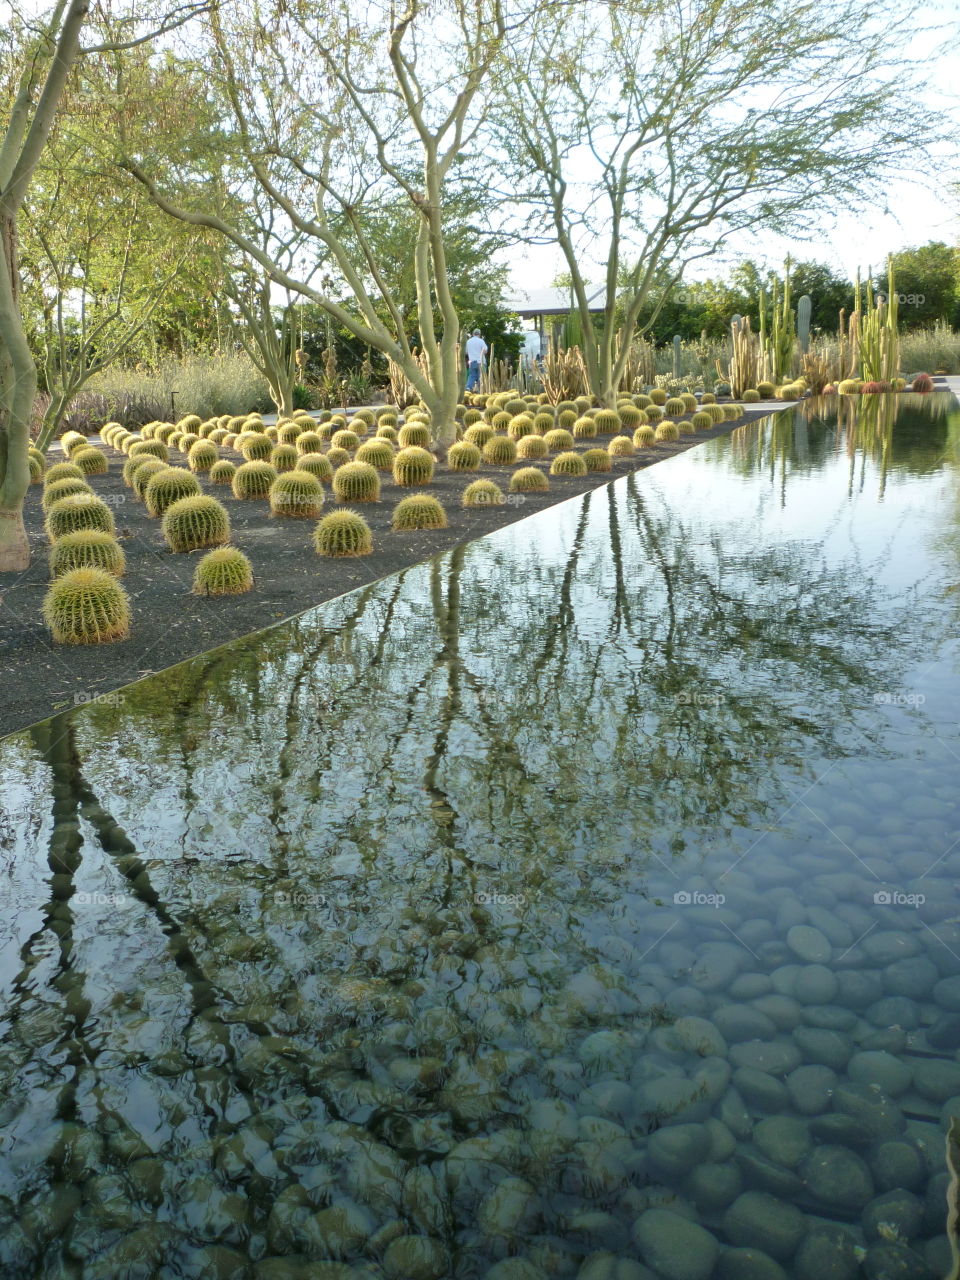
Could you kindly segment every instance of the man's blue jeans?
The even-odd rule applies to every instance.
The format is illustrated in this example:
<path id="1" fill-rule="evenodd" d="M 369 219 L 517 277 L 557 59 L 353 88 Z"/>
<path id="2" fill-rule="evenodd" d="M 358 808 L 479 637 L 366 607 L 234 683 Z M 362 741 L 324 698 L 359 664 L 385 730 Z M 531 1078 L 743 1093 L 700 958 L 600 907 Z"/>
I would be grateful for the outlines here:
<path id="1" fill-rule="evenodd" d="M 479 382 L 480 378 L 480 361 L 470 361 L 468 368 L 468 374 L 466 384 L 466 390 L 473 390 Z"/>

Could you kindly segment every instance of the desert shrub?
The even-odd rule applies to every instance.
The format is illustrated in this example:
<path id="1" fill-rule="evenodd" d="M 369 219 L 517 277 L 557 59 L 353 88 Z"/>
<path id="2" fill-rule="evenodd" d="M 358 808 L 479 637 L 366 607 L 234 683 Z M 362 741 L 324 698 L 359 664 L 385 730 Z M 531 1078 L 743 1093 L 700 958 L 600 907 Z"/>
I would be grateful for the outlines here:
<path id="1" fill-rule="evenodd" d="M 113 417 L 130 427 L 161 417 L 170 409 L 170 392 L 174 393 L 176 405 L 190 405 L 193 416 L 200 421 L 219 415 L 242 415 L 253 409 L 268 410 L 272 407 L 267 382 L 244 353 L 225 353 L 213 355 L 194 355 L 179 359 L 169 358 L 160 362 L 152 372 L 129 369 L 111 368 L 96 376 L 88 386 L 99 394 L 105 407 L 98 420 Z"/>

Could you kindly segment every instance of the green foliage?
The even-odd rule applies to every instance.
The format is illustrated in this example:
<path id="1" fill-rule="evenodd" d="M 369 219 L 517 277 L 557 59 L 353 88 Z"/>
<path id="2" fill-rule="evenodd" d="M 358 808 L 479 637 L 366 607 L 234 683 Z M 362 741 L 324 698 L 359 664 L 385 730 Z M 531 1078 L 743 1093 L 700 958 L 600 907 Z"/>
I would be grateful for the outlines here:
<path id="1" fill-rule="evenodd" d="M 276 470 L 269 462 L 259 460 L 245 463 L 238 467 L 232 479 L 232 493 L 235 498 L 245 500 L 267 498 L 271 486 L 278 474 Z"/>
<path id="2" fill-rule="evenodd" d="M 546 439 L 539 435 L 531 435 L 525 437 L 518 442 L 517 449 L 517 458 L 525 460 L 533 460 L 545 457 L 549 451 Z"/>
<path id="3" fill-rule="evenodd" d="M 462 503 L 463 507 L 486 507 L 505 504 L 506 498 L 499 486 L 489 479 L 478 479 L 470 483 L 463 492 Z"/>
<path id="4" fill-rule="evenodd" d="M 611 458 L 607 450 L 599 447 L 585 450 L 581 457 L 587 472 L 608 472 L 612 470 Z M 559 455 L 563 457 L 568 455 Z"/>
<path id="5" fill-rule="evenodd" d="M 216 445 L 208 440 L 200 439 L 190 447 L 188 454 L 188 465 L 191 471 L 198 473 L 209 472 L 219 459 L 219 452 Z"/>
<path id="6" fill-rule="evenodd" d="M 148 368 L 111 368 L 93 378 L 88 388 L 104 396 L 116 417 L 124 418 L 124 405 L 152 403 L 164 413 L 162 406 L 170 407 L 170 392 L 174 393 L 176 404 L 192 405 L 198 422 L 217 416 L 233 415 L 239 425 L 229 428 L 236 431 L 251 407 L 256 406 L 266 410 L 272 407 L 266 380 L 255 368 L 247 355 L 242 353 L 221 352 L 211 355 L 198 354 L 181 357 L 165 356 Z"/>
<path id="7" fill-rule="evenodd" d="M 129 634 L 130 618 L 128 597 L 114 576 L 97 568 L 79 568 L 66 573 L 53 582 L 43 602 L 43 616 L 55 642 L 59 643 L 86 644 L 109 642 L 125 638 Z"/>
<path id="8" fill-rule="evenodd" d="M 209 552 L 201 558 L 195 571 L 192 588 L 194 594 L 208 596 L 241 594 L 251 590 L 254 581 L 252 566 L 247 556 L 236 548 L 229 546 L 223 546 Z"/>
<path id="9" fill-rule="evenodd" d="M 380 478 L 375 467 L 365 462 L 352 461 L 340 466 L 334 471 L 332 479 L 332 491 L 336 499 L 341 502 L 377 502 L 380 496 Z"/>
<path id="10" fill-rule="evenodd" d="M 425 449 L 415 446 L 410 446 L 400 450 L 395 457 L 393 467 L 393 480 L 402 487 L 411 487 L 429 484 L 433 477 L 435 465 L 434 457 Z"/>
<path id="11" fill-rule="evenodd" d="M 346 509 L 332 512 L 319 521 L 314 533 L 314 546 L 317 553 L 324 556 L 343 557 L 363 556 L 371 553 L 373 549 L 372 533 L 366 521 L 357 513 Z"/>
<path id="12" fill-rule="evenodd" d="M 91 530 L 81 530 L 65 535 L 52 544 L 49 553 L 50 577 L 54 579 L 79 568 L 96 568 L 119 578 L 125 571 L 126 562 L 124 552 L 114 537 L 109 533 Z"/>
<path id="13" fill-rule="evenodd" d="M 93 447 L 75 449 L 71 454 L 71 461 L 81 469 L 85 475 L 91 475 L 106 474 L 109 469 L 109 463 L 105 454 L 100 450 Z"/>
<path id="14" fill-rule="evenodd" d="M 222 545 L 230 539 L 230 519 L 227 511 L 217 499 L 207 495 L 195 495 L 176 500 L 166 509 L 162 521 L 162 534 L 173 552 L 189 552 L 206 547 Z"/>
<path id="15" fill-rule="evenodd" d="M 410 531 L 443 529 L 447 527 L 447 517 L 443 507 L 437 499 L 428 495 L 412 495 L 400 500 L 394 509 L 392 516 L 392 530 L 397 531 Z"/>
<path id="16" fill-rule="evenodd" d="M 45 522 L 46 532 L 51 543 L 68 534 L 82 530 L 93 530 L 115 535 L 114 519 L 109 507 L 93 493 L 80 492 L 61 497 L 48 507 Z"/>
<path id="17" fill-rule="evenodd" d="M 220 459 L 211 465 L 209 476 L 210 481 L 215 484 L 232 484 L 233 478 L 237 469 L 236 465 L 227 459 Z"/>
<path id="18" fill-rule="evenodd" d="M 587 474 L 588 468 L 583 456 L 573 451 L 565 451 L 556 455 L 551 464 L 550 475 L 582 476 Z M 597 450 L 598 453 L 602 452 L 609 467 L 609 460 L 603 450 Z"/>
<path id="19" fill-rule="evenodd" d="M 483 449 L 483 457 L 485 461 L 493 465 L 509 465 L 516 461 L 517 455 L 517 446 L 515 441 L 508 436 L 494 435 L 486 444 Z"/>
<path id="20" fill-rule="evenodd" d="M 632 438 L 626 435 L 619 435 L 612 438 L 607 447 L 607 451 L 611 457 L 626 457 L 633 456 L 635 452 L 635 447 Z"/>
<path id="21" fill-rule="evenodd" d="M 172 504 L 184 498 L 199 495 L 201 491 L 201 487 L 195 475 L 183 468 L 166 467 L 150 477 L 143 494 L 148 514 L 154 518 L 161 517 Z"/>
<path id="22" fill-rule="evenodd" d="M 480 465 L 482 460 L 481 450 L 477 445 L 465 440 L 450 446 L 446 458 L 448 466 L 453 470 L 468 471 L 476 470 Z"/>
<path id="23" fill-rule="evenodd" d="M 269 492 L 271 515 L 299 518 L 317 518 L 320 514 L 325 496 L 320 480 L 308 472 L 300 470 L 292 470 L 279 475 L 272 485 Z"/>

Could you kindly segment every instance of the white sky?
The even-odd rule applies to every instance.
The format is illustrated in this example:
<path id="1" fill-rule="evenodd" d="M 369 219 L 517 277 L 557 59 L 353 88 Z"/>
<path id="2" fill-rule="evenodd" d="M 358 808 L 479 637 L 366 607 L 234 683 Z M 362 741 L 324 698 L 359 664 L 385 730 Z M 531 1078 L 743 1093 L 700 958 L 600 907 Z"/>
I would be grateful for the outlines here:
<path id="1" fill-rule="evenodd" d="M 960 243 L 960 192 L 951 192 L 949 184 L 960 181 L 960 173 L 945 155 L 942 165 L 933 166 L 929 187 L 898 178 L 893 171 L 877 206 L 886 203 L 889 213 L 878 206 L 854 213 L 842 212 L 833 225 L 825 225 L 811 239 L 799 242 L 778 237 L 753 234 L 729 241 L 729 251 L 734 258 L 754 258 L 778 268 L 789 250 L 794 258 L 826 262 L 840 274 L 852 279 L 858 267 L 881 267 L 888 253 L 934 240 Z M 929 105 L 958 121 L 953 135 L 960 136 L 960 47 L 956 42 L 958 12 L 955 0 L 935 0 L 926 7 L 926 27 L 902 50 L 905 62 L 930 65 L 927 95 Z M 532 246 L 505 251 L 502 257 L 511 269 L 511 290 L 547 286 L 566 267 L 561 254 L 554 246 Z M 727 262 L 698 262 L 690 279 L 726 275 Z M 603 274 L 599 264 L 590 277 L 599 284 Z M 890 0 L 895 10 L 898 0 Z"/>

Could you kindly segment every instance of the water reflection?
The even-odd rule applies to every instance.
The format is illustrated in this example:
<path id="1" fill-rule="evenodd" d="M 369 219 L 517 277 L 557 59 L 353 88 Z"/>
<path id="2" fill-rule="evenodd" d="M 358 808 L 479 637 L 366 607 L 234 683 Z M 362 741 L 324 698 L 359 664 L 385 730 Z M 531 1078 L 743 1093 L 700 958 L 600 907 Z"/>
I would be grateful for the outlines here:
<path id="1" fill-rule="evenodd" d="M 955 908 L 957 701 L 941 532 L 955 525 L 954 402 L 928 396 L 892 422 L 836 419 L 825 404 L 763 422 L 126 690 L 120 705 L 92 704 L 0 744 L 4 783 L 4 1140 L 0 1178 L 3 1274 L 110 1276 L 680 1277 L 839 1274 L 944 1274 L 943 1111 L 960 1092 L 960 935 Z"/>

